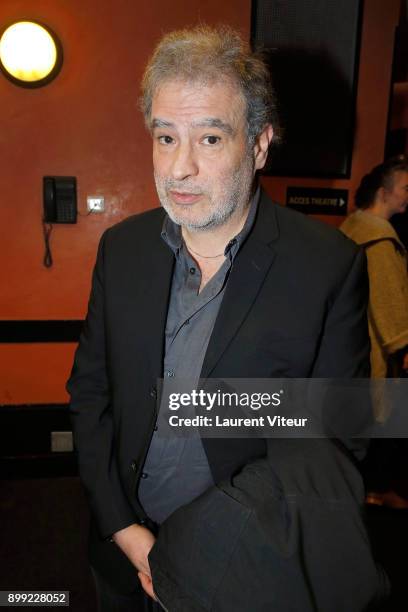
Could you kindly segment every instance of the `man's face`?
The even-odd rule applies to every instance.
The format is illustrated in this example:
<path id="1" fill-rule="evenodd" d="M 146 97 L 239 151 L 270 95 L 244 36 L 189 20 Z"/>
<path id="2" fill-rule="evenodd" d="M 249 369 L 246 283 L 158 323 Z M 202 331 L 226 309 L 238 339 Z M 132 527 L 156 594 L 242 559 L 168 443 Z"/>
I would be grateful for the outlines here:
<path id="1" fill-rule="evenodd" d="M 389 190 L 385 190 L 385 200 L 389 210 L 390 216 L 396 214 L 405 212 L 408 206 L 408 172 L 400 171 L 396 171 L 393 177 L 393 187 Z"/>
<path id="2" fill-rule="evenodd" d="M 156 186 L 161 203 L 173 221 L 192 231 L 206 230 L 225 224 L 235 213 L 239 215 L 249 202 L 254 175 L 258 163 L 255 159 L 254 149 L 249 147 L 246 132 L 245 102 L 234 86 L 228 82 L 206 85 L 181 81 L 165 82 L 153 98 L 151 117 L 151 128 L 153 139 L 153 161 Z"/>

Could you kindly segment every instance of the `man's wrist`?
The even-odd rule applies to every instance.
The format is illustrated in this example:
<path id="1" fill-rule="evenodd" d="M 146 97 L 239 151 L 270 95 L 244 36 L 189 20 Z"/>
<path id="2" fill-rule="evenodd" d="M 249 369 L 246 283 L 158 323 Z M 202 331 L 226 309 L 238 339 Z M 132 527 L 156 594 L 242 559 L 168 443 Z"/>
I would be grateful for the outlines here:
<path id="1" fill-rule="evenodd" d="M 124 538 L 126 538 L 129 534 L 136 533 L 135 528 L 140 528 L 141 526 L 136 523 L 133 523 L 115 532 L 111 535 L 111 540 L 117 544 Z"/>
<path id="2" fill-rule="evenodd" d="M 115 543 L 128 558 L 137 569 L 150 577 L 150 569 L 148 561 L 148 555 L 155 542 L 155 536 L 145 527 L 134 523 L 125 528 L 113 533 L 112 538 Z"/>

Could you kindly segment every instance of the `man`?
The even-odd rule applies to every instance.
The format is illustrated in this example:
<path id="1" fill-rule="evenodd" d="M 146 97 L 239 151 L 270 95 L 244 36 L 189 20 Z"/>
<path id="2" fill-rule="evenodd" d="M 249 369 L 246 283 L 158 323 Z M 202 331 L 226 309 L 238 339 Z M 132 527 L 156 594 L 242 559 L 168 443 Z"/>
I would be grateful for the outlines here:
<path id="1" fill-rule="evenodd" d="M 233 30 L 202 28 L 172 33 L 162 39 L 147 67 L 143 82 L 143 111 L 153 139 L 153 166 L 158 195 L 163 207 L 126 220 L 105 233 L 100 243 L 88 314 L 68 386 L 81 476 L 88 494 L 92 515 L 90 554 L 104 610 L 137 610 L 137 578 L 151 598 L 157 597 L 168 610 L 300 610 L 355 611 L 364 609 L 377 591 L 377 577 L 359 512 L 364 493 L 349 450 L 326 440 L 195 439 L 164 441 L 156 430 L 157 378 L 189 378 L 350 377 L 367 375 L 368 349 L 366 315 L 367 290 L 364 257 L 357 248 L 339 233 L 271 203 L 257 185 L 255 175 L 264 166 L 273 137 L 274 109 L 266 68 Z"/>

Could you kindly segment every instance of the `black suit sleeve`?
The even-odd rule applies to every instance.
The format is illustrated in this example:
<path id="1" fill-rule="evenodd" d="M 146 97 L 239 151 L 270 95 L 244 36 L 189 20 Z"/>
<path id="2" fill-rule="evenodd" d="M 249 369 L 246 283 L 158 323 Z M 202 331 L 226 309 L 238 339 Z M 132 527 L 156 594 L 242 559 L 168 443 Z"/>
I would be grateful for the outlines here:
<path id="1" fill-rule="evenodd" d="M 92 288 L 86 320 L 75 357 L 73 369 L 66 387 L 71 396 L 70 408 L 74 435 L 74 442 L 78 457 L 80 475 L 86 490 L 92 512 L 97 521 L 102 538 L 107 538 L 113 533 L 135 522 L 136 518 L 123 490 L 118 471 L 114 440 L 109 381 L 107 367 L 105 343 L 104 296 L 104 248 L 105 234 L 101 240 L 93 275 Z"/>
<path id="2" fill-rule="evenodd" d="M 312 378 L 343 378 L 368 377 L 370 372 L 369 359 L 370 346 L 369 342 L 367 316 L 368 300 L 368 281 L 366 255 L 362 249 L 357 251 L 351 266 L 334 299 L 328 312 L 324 327 L 319 351 L 314 366 L 312 374 Z"/>

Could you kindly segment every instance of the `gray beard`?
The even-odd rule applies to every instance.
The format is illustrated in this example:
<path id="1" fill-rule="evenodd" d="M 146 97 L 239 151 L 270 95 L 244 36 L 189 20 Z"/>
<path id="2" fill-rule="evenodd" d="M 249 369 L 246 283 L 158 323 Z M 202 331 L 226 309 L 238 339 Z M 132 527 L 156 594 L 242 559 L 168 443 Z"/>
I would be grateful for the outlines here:
<path id="1" fill-rule="evenodd" d="M 253 159 L 247 158 L 239 167 L 227 181 L 222 194 L 222 202 L 217 205 L 213 205 L 206 217 L 196 222 L 190 222 L 175 213 L 167 193 L 171 190 L 191 191 L 191 193 L 197 193 L 197 186 L 187 180 L 182 182 L 167 178 L 163 179 L 156 174 L 154 175 L 157 191 L 161 204 L 172 221 L 178 225 L 185 227 L 188 231 L 192 232 L 209 231 L 226 223 L 236 210 L 245 209 L 249 202 L 251 197 L 253 181 L 253 163 L 249 164 L 247 163 Z M 200 185 L 200 189 L 204 188 L 202 192 L 205 194 L 211 193 L 211 190 L 206 190 L 204 185 Z"/>

